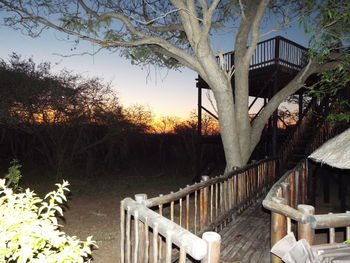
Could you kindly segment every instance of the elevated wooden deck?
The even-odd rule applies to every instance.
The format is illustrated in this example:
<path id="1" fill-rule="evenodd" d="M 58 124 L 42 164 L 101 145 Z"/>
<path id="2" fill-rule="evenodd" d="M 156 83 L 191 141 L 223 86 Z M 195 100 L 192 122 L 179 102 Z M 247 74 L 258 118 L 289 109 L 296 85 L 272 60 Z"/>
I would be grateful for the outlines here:
<path id="1" fill-rule="evenodd" d="M 261 200 L 253 204 L 235 219 L 231 222 L 221 231 L 219 233 L 222 239 L 221 244 L 221 263 L 230 263 L 234 262 L 249 263 L 270 263 L 270 212 L 262 208 Z"/>
<path id="2" fill-rule="evenodd" d="M 277 37 L 259 42 L 254 53 L 250 63 L 249 80 L 249 95 L 254 97 L 269 98 L 273 95 L 273 89 L 277 89 L 275 92 L 283 88 L 304 67 L 306 63 L 307 48 L 304 47 L 292 41 L 278 35 Z M 234 51 L 232 51 L 224 54 L 224 60 L 227 70 L 234 66 Z M 209 89 L 209 87 L 205 81 L 198 75 L 197 88 Z M 234 75 L 231 81 L 234 88 Z M 303 90 L 298 91 L 303 93 Z"/>

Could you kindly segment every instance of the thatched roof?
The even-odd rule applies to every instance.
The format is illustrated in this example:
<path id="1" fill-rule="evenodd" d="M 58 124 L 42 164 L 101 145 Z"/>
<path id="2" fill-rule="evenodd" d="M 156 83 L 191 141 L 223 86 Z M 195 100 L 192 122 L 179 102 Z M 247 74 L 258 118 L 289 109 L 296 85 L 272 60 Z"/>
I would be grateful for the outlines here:
<path id="1" fill-rule="evenodd" d="M 311 154 L 309 157 L 310 158 L 317 162 L 325 163 L 333 167 L 344 169 L 350 169 L 350 128 L 333 138 L 329 140 Z"/>

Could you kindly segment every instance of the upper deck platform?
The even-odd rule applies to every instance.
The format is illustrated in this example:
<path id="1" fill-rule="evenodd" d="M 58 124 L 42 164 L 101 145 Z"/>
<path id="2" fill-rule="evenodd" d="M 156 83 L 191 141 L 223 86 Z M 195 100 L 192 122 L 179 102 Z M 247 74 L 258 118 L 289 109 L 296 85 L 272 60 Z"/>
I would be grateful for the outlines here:
<path id="1" fill-rule="evenodd" d="M 267 98 L 271 96 L 271 91 L 268 87 L 273 87 L 271 83 L 275 82 L 276 88 L 279 90 L 286 86 L 290 81 L 305 65 L 307 61 L 306 57 L 308 49 L 292 41 L 278 35 L 277 37 L 259 42 L 254 53 L 250 63 L 249 82 L 249 96 Z M 224 54 L 224 59 L 227 70 L 231 68 L 234 64 L 234 51 Z M 197 84 L 197 87 L 202 88 L 209 88 L 203 79 L 199 76 Z M 234 86 L 234 76 L 232 79 L 232 86 Z"/>

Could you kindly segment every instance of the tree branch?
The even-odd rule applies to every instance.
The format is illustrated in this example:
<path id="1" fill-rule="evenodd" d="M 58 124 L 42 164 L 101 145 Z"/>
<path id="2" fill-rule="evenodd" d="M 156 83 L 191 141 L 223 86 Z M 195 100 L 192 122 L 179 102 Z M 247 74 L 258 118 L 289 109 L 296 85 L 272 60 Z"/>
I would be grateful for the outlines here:
<path id="1" fill-rule="evenodd" d="M 63 57 L 72 57 L 77 56 L 88 55 L 93 56 L 99 53 L 103 48 L 104 47 L 99 47 L 97 51 L 90 53 L 92 52 L 83 52 L 74 54 L 66 55 L 61 54 L 57 53 L 53 53 L 53 55 L 55 55 Z"/>
<path id="2" fill-rule="evenodd" d="M 163 26 L 152 26 L 148 25 L 145 27 L 151 31 L 160 33 L 164 32 L 179 31 L 184 31 L 184 27 L 182 25 L 178 24 L 173 24 L 175 25 Z"/>
<path id="3" fill-rule="evenodd" d="M 246 63 L 249 63 L 258 43 L 259 39 L 259 29 L 261 21 L 264 15 L 266 9 L 270 0 L 261 0 L 260 2 L 257 10 L 255 10 L 255 14 L 251 25 L 251 40 L 249 46 L 245 55 L 244 59 Z"/>
<path id="4" fill-rule="evenodd" d="M 132 34 L 136 35 L 140 37 L 140 39 L 129 41 L 118 40 L 108 41 L 100 40 L 100 39 L 89 36 L 64 28 L 53 23 L 43 17 L 32 14 L 25 10 L 11 4 L 7 2 L 1 1 L 4 5 L 10 8 L 18 11 L 26 15 L 32 19 L 44 25 L 65 33 L 75 36 L 78 38 L 92 42 L 97 44 L 104 48 L 125 47 L 132 47 L 146 45 L 154 45 L 159 46 L 158 51 L 168 56 L 172 56 L 185 65 L 198 72 L 203 72 L 201 67 L 196 59 L 188 53 L 180 48 L 161 38 L 156 36 L 150 36 L 138 31 L 124 15 L 117 13 L 107 12 L 97 17 L 97 21 L 103 21 L 109 18 L 113 18 L 118 20 L 122 22 Z"/>
<path id="5" fill-rule="evenodd" d="M 199 0 L 200 3 L 203 10 L 203 11 L 207 11 L 208 7 L 207 4 L 205 0 Z"/>
<path id="6" fill-rule="evenodd" d="M 206 34 L 210 34 L 209 33 L 211 27 L 213 14 L 218 5 L 220 1 L 221 0 L 215 0 L 208 9 L 203 9 L 204 30 L 202 31 Z"/>
<path id="7" fill-rule="evenodd" d="M 239 4 L 242 15 L 242 18 L 245 19 L 246 19 L 245 13 L 242 1 L 243 0 L 239 0 Z"/>
<path id="8" fill-rule="evenodd" d="M 305 86 L 305 82 L 307 78 L 314 74 L 322 72 L 336 69 L 340 64 L 340 60 L 336 61 L 333 61 L 320 65 L 315 58 L 314 60 L 309 60 L 309 62 L 286 86 L 274 95 L 256 119 L 252 122 L 252 134 L 251 136 L 252 140 L 251 147 L 253 150 L 259 140 L 262 131 L 267 121 L 283 100 L 296 92 Z"/>
<path id="9" fill-rule="evenodd" d="M 79 5 L 83 7 L 82 8 L 86 11 L 85 12 L 89 14 L 97 19 L 99 18 L 99 17 L 98 13 L 91 9 L 85 4 L 83 0 L 78 0 Z"/>
<path id="10" fill-rule="evenodd" d="M 187 6 L 191 4 L 189 0 L 187 3 L 186 1 L 187 5 L 185 5 L 185 2 L 180 0 L 171 0 L 172 3 L 175 7 L 176 8 L 180 10 L 179 12 L 180 18 L 182 21 L 183 26 L 190 44 L 193 50 L 196 52 L 198 43 L 199 43 L 201 31 L 198 18 L 196 13 L 191 13 L 191 7 Z M 193 7 L 192 5 L 192 9 L 193 11 Z"/>

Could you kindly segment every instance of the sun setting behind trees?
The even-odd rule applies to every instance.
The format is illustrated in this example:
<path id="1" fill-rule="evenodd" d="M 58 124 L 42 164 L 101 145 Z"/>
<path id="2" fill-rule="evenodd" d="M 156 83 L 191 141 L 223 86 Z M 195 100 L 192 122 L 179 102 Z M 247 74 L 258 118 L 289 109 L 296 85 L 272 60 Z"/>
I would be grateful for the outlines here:
<path id="1" fill-rule="evenodd" d="M 126 107 L 121 104 L 116 92 L 111 89 L 110 85 L 97 78 L 84 78 L 66 70 L 55 74 L 51 73 L 49 63 L 36 64 L 31 59 L 23 60 L 18 54 L 12 54 L 8 61 L 0 60 L 0 121 L 2 135 L 0 142 L 3 146 L 0 154 L 22 160 L 28 160 L 33 163 L 37 162 L 43 162 L 51 168 L 58 178 L 62 176 L 65 167 L 69 167 L 73 164 L 83 166 L 88 174 L 95 174 L 94 168 L 102 163 L 105 169 L 116 169 L 139 162 L 153 160 L 154 165 L 170 162 L 176 158 L 180 161 L 160 168 L 167 169 L 174 166 L 193 171 L 194 167 L 196 152 L 198 117 L 196 111 L 192 111 L 189 117 L 185 119 L 170 115 L 157 116 L 149 107 L 137 104 Z M 214 136 L 218 139 L 219 130 L 218 121 L 205 112 L 202 116 L 202 136 Z M 279 127 L 283 128 L 295 119 L 295 114 L 281 111 Z M 223 152 L 219 142 L 218 145 L 205 146 L 205 150 L 217 156 Z"/>
<path id="2" fill-rule="evenodd" d="M 149 107 L 137 104 L 126 107 L 120 104 L 116 92 L 111 89 L 110 85 L 97 78 L 88 79 L 64 70 L 56 74 L 50 72 L 50 63 L 46 62 L 36 65 L 32 59 L 24 60 L 18 54 L 11 54 L 8 62 L 1 60 L 0 68 L 2 76 L 2 88 L 1 95 L 3 103 L 1 108 L 1 116 L 2 122 L 22 124 L 26 123 L 35 124 L 84 123 L 109 124 L 111 120 L 121 120 L 132 125 L 143 132 L 154 133 L 172 133 L 186 129 L 195 131 L 197 127 L 197 117 L 196 112 L 192 111 L 187 119 L 181 119 L 175 116 L 156 116 Z M 203 134 L 217 134 L 219 130 L 217 121 L 207 115 L 203 115 Z"/>
<path id="3" fill-rule="evenodd" d="M 136 104 L 125 108 L 120 102 L 116 92 L 111 89 L 110 85 L 97 78 L 84 78 L 66 70 L 53 74 L 50 68 L 50 63 L 35 64 L 32 59 L 22 59 L 18 54 L 12 54 L 7 61 L 0 59 L 0 98 L 2 102 L 0 106 L 0 123 L 2 134 L 0 141 L 2 147 L 1 156 L 11 156 L 22 161 L 27 159 L 33 162 L 37 161 L 46 163 L 55 173 L 58 178 L 62 176 L 64 168 L 79 163 L 83 165 L 88 173 L 94 173 L 93 167 L 95 162 L 102 163 L 107 167 L 118 167 L 124 165 L 132 160 L 149 159 L 152 154 L 156 155 L 163 159 L 165 154 L 176 154 L 180 146 L 187 149 L 185 154 L 181 154 L 184 159 L 184 163 L 189 161 L 193 163 L 197 130 L 197 117 L 194 111 L 186 120 L 173 116 L 155 116 L 151 109 L 145 106 Z M 217 135 L 219 131 L 217 121 L 208 115 L 203 115 L 202 131 L 203 135 Z M 165 150 L 161 147 L 157 148 L 160 141 L 167 141 L 169 148 Z M 163 162 L 156 159 L 154 163 Z"/>

